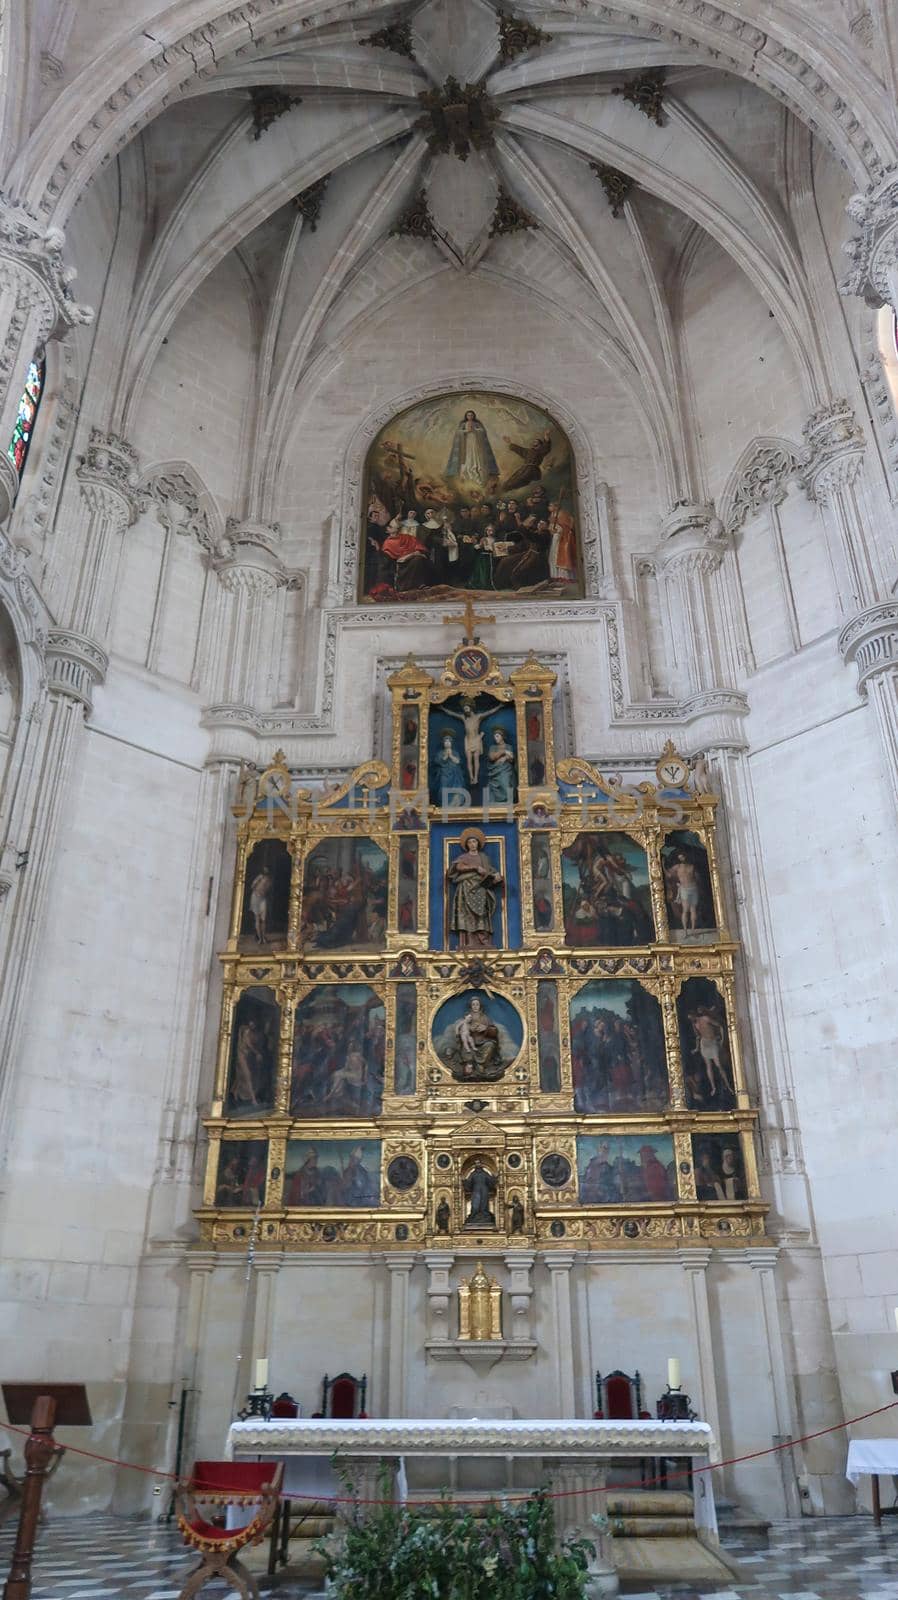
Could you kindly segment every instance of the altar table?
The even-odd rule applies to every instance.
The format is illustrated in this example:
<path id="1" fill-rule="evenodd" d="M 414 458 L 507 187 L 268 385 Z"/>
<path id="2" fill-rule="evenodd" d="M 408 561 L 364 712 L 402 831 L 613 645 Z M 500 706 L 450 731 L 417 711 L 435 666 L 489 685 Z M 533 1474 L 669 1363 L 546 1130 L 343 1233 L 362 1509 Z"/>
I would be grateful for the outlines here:
<path id="1" fill-rule="evenodd" d="M 591 1513 L 603 1510 L 607 1465 L 616 1461 L 691 1457 L 695 1473 L 695 1526 L 716 1542 L 717 1530 L 711 1473 L 699 1470 L 717 1458 L 717 1443 L 708 1424 L 700 1421 L 663 1422 L 652 1419 L 625 1421 L 565 1419 L 351 1419 L 300 1418 L 235 1422 L 229 1429 L 226 1452 L 229 1459 L 259 1458 L 285 1461 L 285 1495 L 322 1498 L 343 1492 L 329 1471 L 330 1458 L 335 1454 L 348 1466 L 368 1463 L 367 1487 L 376 1498 L 377 1462 L 393 1463 L 396 1498 L 404 1498 L 405 1460 L 416 1457 L 477 1458 L 529 1458 L 539 1461 L 558 1489 L 569 1494 L 557 1503 L 559 1529 L 588 1525 Z"/>
<path id="2" fill-rule="evenodd" d="M 898 1438 L 879 1438 L 868 1440 L 854 1439 L 850 1441 L 846 1466 L 846 1478 L 856 1486 L 862 1474 L 871 1476 L 873 1520 L 876 1526 L 881 1525 L 882 1509 L 880 1499 L 879 1474 L 898 1476 Z M 886 1508 L 886 1514 L 898 1514 L 898 1506 Z"/>

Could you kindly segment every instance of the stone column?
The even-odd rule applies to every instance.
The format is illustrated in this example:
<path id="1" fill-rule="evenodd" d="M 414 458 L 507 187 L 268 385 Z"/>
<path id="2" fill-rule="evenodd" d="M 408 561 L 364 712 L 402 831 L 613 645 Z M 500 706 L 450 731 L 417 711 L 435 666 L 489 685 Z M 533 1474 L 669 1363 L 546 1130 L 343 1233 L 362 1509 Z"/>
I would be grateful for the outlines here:
<path id="1" fill-rule="evenodd" d="M 180 1371 L 173 1374 L 173 1381 L 188 1391 L 188 1400 L 183 1455 L 185 1465 L 195 1459 L 198 1413 L 196 1399 L 200 1385 L 200 1357 L 204 1344 L 210 1282 L 217 1260 L 216 1252 L 211 1250 L 199 1250 L 188 1253 L 186 1260 L 188 1275 L 187 1301 L 181 1354 Z"/>
<path id="2" fill-rule="evenodd" d="M 866 445 L 864 433 L 847 400 L 833 400 L 818 408 L 803 426 L 804 445 L 799 464 L 798 479 L 809 498 L 820 507 L 825 528 L 837 599 L 844 612 L 850 613 L 875 601 L 887 589 L 887 574 L 882 570 L 875 540 L 867 537 L 867 528 L 876 525 L 873 516 L 864 505 L 860 477 Z"/>
<path id="3" fill-rule="evenodd" d="M 6 443 L 11 439 L 29 362 L 42 351 L 47 340 L 64 338 L 74 325 L 91 321 L 94 312 L 75 303 L 69 290 L 76 271 L 62 266 L 63 232 L 57 228 L 48 228 L 24 206 L 0 195 L 0 389 L 0 437 L 4 442 L 0 457 L 0 524 L 8 517 L 18 488 L 17 474 L 6 453 Z"/>
<path id="4" fill-rule="evenodd" d="M 770 1383 L 776 1421 L 776 1442 L 793 1437 L 792 1407 L 790 1403 L 789 1386 L 774 1272 L 778 1251 L 775 1247 L 750 1250 L 744 1254 L 755 1276 L 761 1325 L 770 1364 Z M 788 1517 L 799 1518 L 802 1511 L 792 1451 L 788 1449 L 778 1453 L 777 1460 L 781 1473 Z"/>
<path id="5" fill-rule="evenodd" d="M 880 741 L 884 772 L 895 804 L 898 808 L 898 598 L 869 608 L 855 616 L 842 630 L 839 636 L 839 647 L 844 661 L 856 665 L 859 693 L 868 700 L 874 714 Z"/>
<path id="6" fill-rule="evenodd" d="M 695 1248 L 682 1248 L 676 1253 L 688 1277 L 698 1363 L 698 1390 L 695 1397 L 699 1417 L 708 1423 L 713 1432 L 716 1443 L 710 1460 L 720 1460 L 722 1456 L 718 1399 L 707 1282 L 707 1269 L 712 1257 L 711 1249 Z"/>
<path id="7" fill-rule="evenodd" d="M 512 1317 L 510 1335 L 511 1342 L 530 1341 L 532 1337 L 531 1328 L 531 1313 L 533 1290 L 532 1274 L 536 1256 L 532 1252 L 510 1251 L 503 1257 L 510 1276 L 509 1299 Z"/>
<path id="8" fill-rule="evenodd" d="M 888 303 L 898 314 L 898 173 L 892 168 L 878 184 L 871 185 L 866 194 L 853 196 L 847 206 L 848 213 L 859 229 L 858 235 L 847 240 L 844 247 L 854 266 L 839 285 L 843 294 L 862 296 L 872 309 Z"/>
<path id="9" fill-rule="evenodd" d="M 405 1417 L 407 1408 L 407 1348 L 409 1279 L 414 1263 L 413 1256 L 398 1255 L 386 1255 L 385 1260 L 390 1276 L 390 1303 L 388 1333 L 389 1347 L 388 1387 L 385 1414 L 391 1418 Z"/>
<path id="10" fill-rule="evenodd" d="M 553 1355 L 555 1364 L 557 1416 L 563 1420 L 576 1416 L 575 1397 L 571 1287 L 571 1270 L 575 1257 L 572 1251 L 552 1251 L 545 1254 L 544 1259 L 550 1274 L 553 1317 Z"/>
<path id="11" fill-rule="evenodd" d="M 744 1044 L 755 1066 L 761 1121 L 765 1133 L 763 1175 L 771 1182 L 778 1226 L 808 1238 L 813 1226 L 795 1098 L 795 1087 L 784 1001 L 764 869 L 764 856 L 747 753 L 743 750 L 709 748 L 708 753 L 722 801 L 718 816 L 730 870 L 723 875 L 726 899 L 731 900 L 727 919 L 743 943 L 744 960 L 737 969 L 738 993 L 751 1023 Z"/>
<path id="12" fill-rule="evenodd" d="M 672 693 L 684 700 L 729 684 L 734 676 L 724 624 L 725 609 L 715 579 L 731 541 L 711 505 L 679 501 L 662 522 L 661 539 L 652 559 L 661 597 Z"/>
<path id="13" fill-rule="evenodd" d="M 455 1258 L 452 1252 L 426 1252 L 424 1257 L 427 1274 L 428 1328 L 428 1342 L 433 1343 L 449 1343 L 451 1339 L 450 1309 L 452 1294 L 450 1283 L 450 1274 Z"/>
<path id="14" fill-rule="evenodd" d="M 282 1263 L 282 1255 L 276 1254 L 269 1256 L 255 1255 L 253 1262 L 255 1286 L 251 1348 L 251 1360 L 270 1357 L 272 1334 L 273 1336 L 277 1279 Z M 254 1385 L 254 1365 L 251 1364 L 248 1376 L 250 1384 Z"/>
<path id="15" fill-rule="evenodd" d="M 211 710 L 218 715 L 226 709 L 239 709 L 251 714 L 273 703 L 276 694 L 275 599 L 278 587 L 288 580 L 276 550 L 281 534 L 278 525 L 228 520 L 226 543 L 228 553 L 215 564 L 219 578 L 232 603 L 220 633 L 215 675 L 221 702 Z"/>
<path id="16" fill-rule="evenodd" d="M 41 722 L 41 738 L 31 777 L 30 815 L 27 824 L 27 868 L 23 870 L 10 920 L 5 964 L 0 987 L 0 1062 L 4 1063 L 4 1080 L 0 1095 L 5 1098 L 11 1065 L 15 1060 L 30 993 L 30 979 L 35 953 L 43 933 L 45 912 L 56 858 L 58 838 L 83 731 L 85 714 L 91 710 L 93 689 L 105 680 L 108 662 L 104 647 L 119 547 L 118 537 L 136 514 L 137 457 L 124 441 L 94 432 L 78 473 L 88 518 L 76 588 L 66 612 L 68 625 L 49 630 L 45 655 L 47 697 Z M 0 1097 L 0 1127 L 5 1121 Z"/>

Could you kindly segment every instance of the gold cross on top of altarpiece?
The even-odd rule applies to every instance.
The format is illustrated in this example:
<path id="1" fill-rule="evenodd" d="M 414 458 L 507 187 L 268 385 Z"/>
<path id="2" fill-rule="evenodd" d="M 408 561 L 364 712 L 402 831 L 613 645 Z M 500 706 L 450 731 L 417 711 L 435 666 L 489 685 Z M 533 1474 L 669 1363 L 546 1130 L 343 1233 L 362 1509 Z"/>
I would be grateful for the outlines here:
<path id="1" fill-rule="evenodd" d="M 477 614 L 470 596 L 467 596 L 463 616 L 444 616 L 443 621 L 444 626 L 463 623 L 465 628 L 464 643 L 469 644 L 476 642 L 474 628 L 476 623 L 495 623 L 496 619 L 493 614 Z"/>

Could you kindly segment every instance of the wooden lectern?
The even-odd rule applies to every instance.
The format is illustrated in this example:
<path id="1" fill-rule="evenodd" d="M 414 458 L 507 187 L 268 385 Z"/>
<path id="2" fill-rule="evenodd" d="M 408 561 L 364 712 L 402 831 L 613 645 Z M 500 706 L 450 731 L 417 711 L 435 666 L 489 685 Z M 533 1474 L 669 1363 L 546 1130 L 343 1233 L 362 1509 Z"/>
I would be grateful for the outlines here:
<path id="1" fill-rule="evenodd" d="M 22 1491 L 18 1530 L 10 1570 L 3 1591 L 3 1600 L 29 1600 L 32 1580 L 31 1569 L 44 1480 L 50 1467 L 60 1450 L 53 1437 L 54 1426 L 88 1426 L 92 1420 L 85 1385 L 69 1383 L 3 1383 L 2 1388 L 9 1423 L 14 1426 L 29 1424 L 31 1431 L 24 1448 L 26 1470 Z"/>

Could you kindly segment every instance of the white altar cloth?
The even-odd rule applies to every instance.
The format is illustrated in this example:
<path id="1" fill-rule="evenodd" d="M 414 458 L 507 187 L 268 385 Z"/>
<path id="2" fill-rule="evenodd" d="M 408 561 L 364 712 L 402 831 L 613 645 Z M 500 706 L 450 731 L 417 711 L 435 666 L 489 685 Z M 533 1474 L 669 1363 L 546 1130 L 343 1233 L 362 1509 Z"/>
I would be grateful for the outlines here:
<path id="1" fill-rule="evenodd" d="M 253 1457 L 285 1460 L 285 1493 L 323 1498 L 340 1492 L 329 1464 L 334 1454 L 350 1459 L 391 1457 L 401 1463 L 411 1457 L 516 1457 L 558 1461 L 571 1465 L 651 1457 L 692 1457 L 694 1471 L 717 1459 L 717 1444 L 709 1424 L 699 1421 L 663 1422 L 652 1419 L 625 1421 L 574 1419 L 485 1419 L 456 1417 L 449 1419 L 346 1419 L 308 1418 L 241 1421 L 230 1425 L 226 1448 L 227 1459 Z M 695 1482 L 695 1525 L 717 1538 L 712 1473 L 700 1473 Z"/>
<path id="2" fill-rule="evenodd" d="M 898 1475 L 898 1438 L 880 1438 L 870 1440 L 854 1439 L 850 1441 L 846 1466 L 846 1477 L 855 1486 L 863 1475 Z"/>
<path id="3" fill-rule="evenodd" d="M 296 1456 L 329 1456 L 338 1451 L 356 1457 L 459 1455 L 478 1457 L 515 1455 L 573 1459 L 582 1458 L 620 1459 L 653 1456 L 712 1456 L 716 1441 L 707 1422 L 662 1422 L 652 1419 L 625 1421 L 574 1419 L 455 1419 L 362 1419 L 296 1418 L 234 1422 L 229 1429 L 226 1451 L 228 1459 L 249 1455 Z"/>

